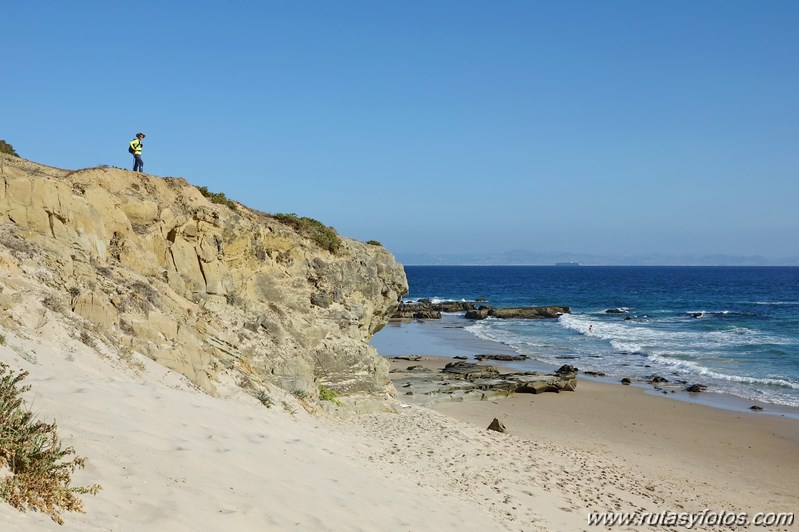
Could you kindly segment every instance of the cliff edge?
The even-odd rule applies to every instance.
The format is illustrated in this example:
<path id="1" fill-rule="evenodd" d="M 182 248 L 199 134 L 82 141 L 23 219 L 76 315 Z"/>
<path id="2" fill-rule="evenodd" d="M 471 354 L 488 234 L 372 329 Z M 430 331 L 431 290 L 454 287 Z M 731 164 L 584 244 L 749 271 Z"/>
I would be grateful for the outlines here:
<path id="1" fill-rule="evenodd" d="M 403 269 L 385 248 L 344 238 L 333 253 L 278 218 L 240 206 L 214 203 L 183 178 L 162 178 L 105 166 L 69 172 L 0 153 L 0 325 L 35 337 L 36 326 L 52 312 L 75 321 L 75 334 L 86 342 L 103 342 L 123 358 L 141 354 L 184 375 L 209 394 L 216 394 L 215 383 L 224 375 L 233 376 L 240 386 L 254 390 L 260 385 L 275 385 L 300 394 L 316 395 L 323 386 L 343 395 L 362 394 L 381 397 L 392 393 L 387 364 L 367 342 L 386 322 L 408 287 Z"/>

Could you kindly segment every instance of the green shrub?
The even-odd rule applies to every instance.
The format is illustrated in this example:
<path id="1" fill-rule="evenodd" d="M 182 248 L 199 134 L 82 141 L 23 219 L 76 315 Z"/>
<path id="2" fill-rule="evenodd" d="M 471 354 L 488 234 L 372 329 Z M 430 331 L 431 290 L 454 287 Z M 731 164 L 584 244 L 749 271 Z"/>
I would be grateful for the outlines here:
<path id="1" fill-rule="evenodd" d="M 62 511 L 83 512 L 83 501 L 76 495 L 85 494 L 95 494 L 102 488 L 98 485 L 83 487 L 70 487 L 72 473 L 78 468 L 84 468 L 84 458 L 76 456 L 71 459 L 66 458 L 76 453 L 72 447 L 62 448 L 55 423 L 49 424 L 36 420 L 35 415 L 25 407 L 21 395 L 29 390 L 29 386 L 19 386 L 20 382 L 28 375 L 24 370 L 14 374 L 7 364 L 0 362 L 0 466 L 8 469 L 9 474 L 0 480 L 0 498 L 21 511 L 32 510 L 44 512 L 59 524 L 63 524 Z"/>
<path id="2" fill-rule="evenodd" d="M 226 197 L 224 193 L 218 193 L 210 192 L 207 187 L 201 186 L 196 186 L 202 195 L 207 198 L 213 203 L 225 205 L 234 210 L 237 208 L 237 203 L 233 201 Z"/>
<path id="3" fill-rule="evenodd" d="M 12 145 L 8 143 L 4 140 L 0 140 L 0 153 L 3 153 L 12 155 L 18 157 L 20 157 L 14 149 Z"/>
<path id="4" fill-rule="evenodd" d="M 290 392 L 298 399 L 306 399 L 307 397 L 307 393 L 305 390 L 299 389 L 294 389 Z"/>
<path id="5" fill-rule="evenodd" d="M 374 240 L 371 240 L 367 241 L 367 244 L 370 245 L 382 247 L 382 244 L 378 241 Z"/>
<path id="6" fill-rule="evenodd" d="M 320 386 L 319 395 L 320 400 L 324 401 L 328 401 L 332 402 L 338 406 L 341 406 L 337 393 L 333 390 L 324 386 Z"/>
<path id="7" fill-rule="evenodd" d="M 264 389 L 258 392 L 256 397 L 266 408 L 270 408 L 274 404 L 272 399 L 270 395 Z"/>
<path id="8" fill-rule="evenodd" d="M 341 240 L 334 229 L 325 225 L 314 219 L 307 217 L 300 217 L 293 213 L 278 213 L 273 215 L 274 218 L 283 223 L 292 227 L 302 235 L 310 239 L 323 249 L 336 253 L 341 247 Z"/>

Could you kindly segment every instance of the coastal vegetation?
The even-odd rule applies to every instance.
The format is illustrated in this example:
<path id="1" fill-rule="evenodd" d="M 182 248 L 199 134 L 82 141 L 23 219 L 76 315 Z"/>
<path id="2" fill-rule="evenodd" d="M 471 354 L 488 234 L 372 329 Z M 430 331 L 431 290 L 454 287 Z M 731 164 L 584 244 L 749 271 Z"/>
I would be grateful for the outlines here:
<path id="1" fill-rule="evenodd" d="M 195 186 L 200 192 L 203 196 L 207 198 L 213 203 L 225 205 L 234 210 L 237 208 L 237 204 L 232 200 L 226 197 L 225 193 L 221 193 L 209 192 L 208 187 L 202 186 Z"/>
<path id="2" fill-rule="evenodd" d="M 326 226 L 320 222 L 312 218 L 306 217 L 300 217 L 293 213 L 277 213 L 272 216 L 279 221 L 293 228 L 303 235 L 315 242 L 319 247 L 335 254 L 340 248 L 342 244 L 341 240 L 334 228 Z"/>
<path id="3" fill-rule="evenodd" d="M 29 390 L 31 386 L 19 384 L 29 375 L 24 371 L 14 372 L 7 364 L 0 362 L 0 470 L 3 474 L 0 483 L 0 498 L 19 510 L 33 510 L 45 513 L 58 523 L 63 524 L 62 511 L 83 512 L 83 501 L 78 495 L 95 494 L 101 489 L 99 485 L 71 487 L 71 476 L 76 469 L 84 467 L 84 458 L 75 455 L 73 447 L 63 447 L 57 432 L 57 424 L 40 422 L 23 402 L 22 394 Z"/>
<path id="4" fill-rule="evenodd" d="M 18 157 L 20 157 L 18 153 L 14 150 L 13 146 L 4 140 L 0 139 L 0 153 L 4 153 Z"/>
<path id="5" fill-rule="evenodd" d="M 382 247 L 382 245 L 379 241 L 375 240 L 371 240 L 367 241 L 367 244 L 370 245 Z"/>
<path id="6" fill-rule="evenodd" d="M 298 399 L 307 399 L 308 395 L 307 391 L 306 391 L 302 389 L 292 389 L 291 391 L 292 395 Z"/>
<path id="7" fill-rule="evenodd" d="M 319 399 L 322 401 L 329 401 L 333 403 L 338 406 L 341 406 L 341 403 L 338 399 L 338 394 L 333 390 L 325 386 L 321 386 L 319 390 Z"/>
<path id="8" fill-rule="evenodd" d="M 266 408 L 270 408 L 274 404 L 272 399 L 270 395 L 264 389 L 258 392 L 256 397 Z"/>

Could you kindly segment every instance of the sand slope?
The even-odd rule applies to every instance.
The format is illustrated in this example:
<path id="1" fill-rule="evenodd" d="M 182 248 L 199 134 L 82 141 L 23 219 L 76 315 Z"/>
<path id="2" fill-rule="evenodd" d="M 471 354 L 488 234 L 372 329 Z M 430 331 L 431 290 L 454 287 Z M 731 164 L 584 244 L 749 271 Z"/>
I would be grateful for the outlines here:
<path id="1" fill-rule="evenodd" d="M 40 513 L 21 513 L 0 502 L 2 530 L 103 530 L 126 531 L 159 530 L 180 531 L 253 530 L 430 530 L 465 529 L 502 529 L 486 511 L 430 486 L 419 486 L 416 478 L 391 475 L 363 457 L 375 443 L 366 434 L 356 435 L 334 420 L 308 415 L 292 396 L 273 396 L 277 404 L 269 410 L 252 397 L 233 393 L 235 386 L 219 387 L 232 393 L 226 398 L 213 398 L 196 390 L 186 379 L 144 358 L 144 370 L 133 370 L 122 361 L 102 357 L 70 336 L 54 314 L 37 332 L 37 338 L 24 338 L 4 329 L 5 344 L 0 347 L 0 359 L 31 374 L 26 381 L 33 389 L 27 396 L 33 409 L 45 420 L 56 419 L 62 439 L 87 459 L 87 467 L 76 475 L 75 484 L 101 483 L 103 490 L 96 496 L 85 496 L 87 514 L 64 514 L 66 524 L 62 528 Z"/>
<path id="2" fill-rule="evenodd" d="M 28 401 L 44 420 L 57 420 L 63 440 L 87 460 L 87 467 L 76 475 L 75 484 L 101 483 L 103 490 L 96 496 L 85 496 L 87 514 L 66 514 L 63 528 L 38 513 L 21 513 L 0 502 L 2 531 L 78 530 L 83 531 L 268 531 L 275 530 L 386 531 L 585 530 L 589 511 L 722 511 L 795 511 L 799 447 L 795 420 L 740 415 L 641 395 L 639 391 L 612 385 L 579 387 L 577 392 L 466 403 L 440 403 L 433 409 L 396 403 L 394 413 L 364 414 L 340 418 L 320 412 L 310 415 L 296 398 L 275 388 L 269 391 L 274 406 L 267 409 L 221 372 L 215 384 L 222 397 L 216 399 L 199 391 L 183 377 L 141 356 L 120 360 L 117 350 L 96 342 L 93 349 L 76 339 L 74 325 L 66 316 L 44 310 L 35 298 L 15 308 L 16 332 L 1 327 L 0 360 L 30 372 Z M 512 433 L 502 434 L 484 430 L 494 415 L 503 420 Z"/>

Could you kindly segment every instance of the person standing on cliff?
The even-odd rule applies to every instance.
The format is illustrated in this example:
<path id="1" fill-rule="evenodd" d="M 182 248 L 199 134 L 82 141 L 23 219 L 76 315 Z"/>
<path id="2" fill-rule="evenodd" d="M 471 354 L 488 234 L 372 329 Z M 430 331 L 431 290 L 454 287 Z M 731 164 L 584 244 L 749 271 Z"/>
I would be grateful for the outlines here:
<path id="1" fill-rule="evenodd" d="M 141 157 L 143 146 L 142 140 L 146 135 L 140 132 L 136 134 L 136 138 L 132 140 L 129 144 L 129 151 L 134 157 L 134 163 L 133 172 L 143 172 L 143 161 Z"/>

